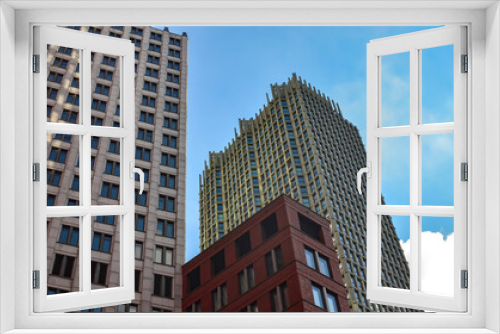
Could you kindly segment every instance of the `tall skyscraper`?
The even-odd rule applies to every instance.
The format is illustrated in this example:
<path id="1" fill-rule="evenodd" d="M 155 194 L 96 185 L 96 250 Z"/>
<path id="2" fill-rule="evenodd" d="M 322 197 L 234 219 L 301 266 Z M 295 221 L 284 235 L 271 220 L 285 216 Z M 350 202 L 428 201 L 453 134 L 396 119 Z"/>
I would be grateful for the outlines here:
<path id="1" fill-rule="evenodd" d="M 89 310 L 96 312 L 147 312 L 180 311 L 182 287 L 181 265 L 185 262 L 186 119 L 187 55 L 187 36 L 171 33 L 165 28 L 113 26 L 115 27 L 69 27 L 81 31 L 130 40 L 135 46 L 135 60 L 136 166 L 145 172 L 145 189 L 141 196 L 136 189 L 135 281 L 136 291 L 135 300 L 130 304 Z M 49 46 L 48 51 L 48 91 L 47 122 L 79 123 L 79 52 L 63 46 Z M 48 294 L 78 291 L 78 249 L 79 223 L 77 218 L 51 218 L 48 222 Z M 47 138 L 47 160 L 48 205 L 79 205 L 79 137 L 56 134 Z M 118 58 L 106 54 L 92 53 L 92 126 L 114 126 L 120 123 L 120 63 Z M 117 286 L 119 282 L 119 216 L 94 216 L 92 222 L 92 289 Z M 92 204 L 101 205 L 117 204 L 120 196 L 120 142 L 112 139 L 92 137 Z"/>
<path id="2" fill-rule="evenodd" d="M 240 132 L 222 152 L 209 152 L 209 161 L 200 177 L 200 250 L 204 250 L 250 217 L 281 194 L 286 194 L 331 221 L 331 234 L 340 263 L 340 267 L 352 312 L 385 311 L 411 311 L 403 308 L 371 304 L 366 297 L 366 195 L 359 195 L 356 190 L 356 175 L 358 170 L 365 166 L 365 150 L 358 129 L 343 117 L 339 105 L 294 74 L 287 83 L 271 85 L 272 98 L 267 97 L 267 104 L 254 118 L 239 121 Z M 382 285 L 392 287 L 409 288 L 409 268 L 390 216 L 383 216 L 383 244 Z"/>

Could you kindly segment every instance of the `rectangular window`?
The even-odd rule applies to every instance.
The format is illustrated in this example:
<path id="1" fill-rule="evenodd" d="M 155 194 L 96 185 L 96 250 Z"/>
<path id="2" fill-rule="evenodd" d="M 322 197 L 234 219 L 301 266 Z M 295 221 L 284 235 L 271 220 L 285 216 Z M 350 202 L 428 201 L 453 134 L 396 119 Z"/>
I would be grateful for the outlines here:
<path id="1" fill-rule="evenodd" d="M 106 253 L 111 253 L 112 236 L 106 234 L 95 232 L 94 233 L 92 245 L 92 250 L 99 251 Z"/>
<path id="2" fill-rule="evenodd" d="M 166 247 L 157 245 L 155 247 L 155 258 L 154 262 L 157 263 L 166 265 L 171 266 L 173 266 L 173 250 L 174 249 Z"/>
<path id="3" fill-rule="evenodd" d="M 101 190 L 101 194 L 99 194 L 103 197 L 106 197 L 112 199 L 117 200 L 119 196 L 119 185 L 110 183 L 108 182 L 103 182 L 102 185 Z"/>
<path id="4" fill-rule="evenodd" d="M 160 58 L 155 56 L 149 55 L 148 54 L 147 62 L 158 65 L 160 64 Z"/>
<path id="5" fill-rule="evenodd" d="M 148 96 L 143 96 L 142 99 L 142 105 L 145 106 L 153 107 L 153 109 L 156 105 L 156 99 L 152 97 Z"/>
<path id="6" fill-rule="evenodd" d="M 66 102 L 69 103 L 70 103 L 76 106 L 79 106 L 79 94 L 69 93 L 66 99 Z"/>
<path id="7" fill-rule="evenodd" d="M 55 254 L 53 261 L 52 268 L 51 272 L 50 273 L 51 275 L 60 276 L 66 278 L 72 278 L 73 274 L 73 270 L 75 261 L 75 257 L 59 254 Z"/>
<path id="8" fill-rule="evenodd" d="M 314 239 L 318 241 L 323 242 L 323 238 L 321 228 L 321 226 L 305 216 L 299 213 L 298 215 L 299 219 L 300 227 L 303 232 Z"/>
<path id="9" fill-rule="evenodd" d="M 152 82 L 146 81 L 144 81 L 143 88 L 144 90 L 153 91 L 151 92 L 156 92 L 157 90 L 157 84 Z"/>
<path id="10" fill-rule="evenodd" d="M 225 263 L 225 256 L 224 249 L 223 249 L 211 257 L 211 272 L 212 276 L 214 276 L 218 274 L 223 270 L 224 270 L 226 266 Z"/>
<path id="11" fill-rule="evenodd" d="M 173 281 L 172 277 L 156 274 L 154 274 L 154 290 L 153 294 L 160 297 L 167 298 L 173 298 Z"/>
<path id="12" fill-rule="evenodd" d="M 148 161 L 149 163 L 151 156 L 151 151 L 148 149 L 140 147 L 136 147 L 136 151 L 135 158 L 141 160 Z"/>
<path id="13" fill-rule="evenodd" d="M 238 258 L 243 256 L 247 254 L 251 249 L 251 245 L 250 232 L 247 232 L 241 236 L 235 241 L 236 257 Z"/>
<path id="14" fill-rule="evenodd" d="M 135 270 L 134 285 L 134 291 L 137 292 L 141 292 L 141 271 L 139 270 Z"/>
<path id="15" fill-rule="evenodd" d="M 180 46 L 181 45 L 181 41 L 178 39 L 174 38 L 170 38 L 169 40 L 169 44 L 172 45 Z"/>
<path id="16" fill-rule="evenodd" d="M 99 78 L 105 79 L 109 81 L 112 81 L 113 75 L 113 71 L 110 71 L 101 69 L 99 73 Z"/>
<path id="17" fill-rule="evenodd" d="M 140 260 L 142 260 L 143 256 L 143 242 L 137 241 L 135 241 L 135 259 Z"/>
<path id="18" fill-rule="evenodd" d="M 107 56 L 104 56 L 102 62 L 102 64 L 112 66 L 114 67 L 116 63 L 116 58 L 111 57 Z"/>
<path id="19" fill-rule="evenodd" d="M 274 274 L 278 271 L 283 267 L 283 260 L 281 246 L 279 246 L 275 248 L 270 252 L 269 252 L 265 255 L 265 259 L 267 275 L 270 276 Z"/>
<path id="20" fill-rule="evenodd" d="M 186 308 L 185 312 L 202 312 L 201 309 L 201 300 L 199 300 L 197 301 L 191 305 Z"/>
<path id="21" fill-rule="evenodd" d="M 100 223 L 110 225 L 114 225 L 115 216 L 111 215 L 107 215 L 109 216 L 96 216 L 95 221 Z"/>
<path id="22" fill-rule="evenodd" d="M 226 306 L 228 302 L 227 293 L 227 288 L 226 283 L 224 283 L 216 288 L 216 289 L 212 290 L 212 308 L 214 312 L 216 312 L 220 310 Z"/>
<path id="23" fill-rule="evenodd" d="M 288 283 L 284 282 L 270 292 L 271 306 L 271 311 L 274 312 L 285 312 L 288 307 L 288 299 L 287 284 Z"/>
<path id="24" fill-rule="evenodd" d="M 262 236 L 263 240 L 265 240 L 269 238 L 275 234 L 278 230 L 277 220 L 276 219 L 276 215 L 273 213 L 262 221 L 261 224 Z"/>
<path id="25" fill-rule="evenodd" d="M 130 32 L 131 34 L 135 34 L 139 36 L 143 36 L 143 29 L 135 27 L 132 27 Z"/>
<path id="26" fill-rule="evenodd" d="M 157 227 L 156 234 L 162 236 L 172 238 L 174 238 L 174 222 L 168 221 L 162 219 L 158 219 L 157 222 Z"/>
<path id="27" fill-rule="evenodd" d="M 105 95 L 107 96 L 109 95 L 110 87 L 102 84 L 96 84 L 94 93 Z M 92 108 L 95 109 L 97 110 L 97 108 Z"/>
<path id="28" fill-rule="evenodd" d="M 255 278 L 253 265 L 250 265 L 238 274 L 239 286 L 240 294 L 244 294 L 250 290 L 255 286 Z"/>
<path id="29" fill-rule="evenodd" d="M 58 187 L 59 185 L 62 173 L 58 171 L 47 169 L 47 184 L 50 185 Z"/>
<path id="30" fill-rule="evenodd" d="M 161 51 L 161 45 L 153 44 L 149 44 L 148 50 L 151 51 L 157 52 L 160 53 Z"/>
<path id="31" fill-rule="evenodd" d="M 169 212 L 175 212 L 175 198 L 163 195 L 159 195 L 158 204 L 158 208 L 161 210 L 165 210 Z"/>
<path id="32" fill-rule="evenodd" d="M 120 175 L 120 163 L 115 161 L 107 160 L 104 172 L 106 174 L 118 176 Z"/>
<path id="33" fill-rule="evenodd" d="M 339 312 L 338 308 L 338 304 L 336 295 L 322 287 L 314 283 L 311 284 L 314 303 L 316 306 L 328 312 Z"/>
<path id="34" fill-rule="evenodd" d="M 139 120 L 139 121 L 144 122 L 151 124 L 154 124 L 154 114 L 141 111 L 140 113 Z"/>
<path id="35" fill-rule="evenodd" d="M 78 246 L 79 238 L 79 228 L 71 226 L 66 225 L 62 225 L 62 226 L 58 241 L 60 243 L 69 245 L 74 246 Z"/>
<path id="36" fill-rule="evenodd" d="M 110 140 L 108 150 L 108 152 L 116 154 L 120 154 L 120 141 Z"/>
<path id="37" fill-rule="evenodd" d="M 146 68 L 145 76 L 150 76 L 156 78 L 158 78 L 158 72 L 159 74 L 158 70 L 147 67 Z"/>
<path id="38" fill-rule="evenodd" d="M 147 202 L 148 194 L 145 190 L 142 194 L 139 194 L 139 190 L 136 189 L 135 192 L 135 204 L 138 205 L 143 206 L 147 206 Z"/>
<path id="39" fill-rule="evenodd" d="M 152 142 L 153 138 L 153 131 L 142 129 L 143 128 L 138 128 L 137 137 L 137 139 L 143 140 L 148 142 Z"/>
<path id="40" fill-rule="evenodd" d="M 174 175 L 162 174 L 164 173 L 160 174 L 160 185 L 161 187 L 165 187 L 173 189 L 175 189 L 176 178 Z"/>
<path id="41" fill-rule="evenodd" d="M 161 33 L 157 33 L 151 32 L 150 35 L 150 39 L 160 41 L 162 40 L 162 37 Z"/>
<path id="42" fill-rule="evenodd" d="M 107 279 L 108 264 L 95 261 L 91 261 L 91 282 L 94 284 L 102 285 L 106 285 Z"/>
<path id="43" fill-rule="evenodd" d="M 92 109 L 95 110 L 103 112 L 107 111 L 106 110 L 107 102 L 101 100 L 93 99 L 92 102 Z"/>
<path id="44" fill-rule="evenodd" d="M 144 232 L 145 228 L 145 225 L 146 219 L 144 215 L 136 214 L 135 219 L 135 230 L 138 231 Z"/>
<path id="45" fill-rule="evenodd" d="M 328 258 L 322 255 L 315 250 L 313 250 L 307 247 L 304 247 L 307 265 L 311 268 L 318 271 L 324 275 L 330 277 L 331 277 L 330 267 L 328 261 L 329 263 Z"/>
<path id="46" fill-rule="evenodd" d="M 200 268 L 199 266 L 197 267 L 187 274 L 186 278 L 187 286 L 187 291 L 190 292 L 199 287 L 201 282 L 200 277 Z"/>

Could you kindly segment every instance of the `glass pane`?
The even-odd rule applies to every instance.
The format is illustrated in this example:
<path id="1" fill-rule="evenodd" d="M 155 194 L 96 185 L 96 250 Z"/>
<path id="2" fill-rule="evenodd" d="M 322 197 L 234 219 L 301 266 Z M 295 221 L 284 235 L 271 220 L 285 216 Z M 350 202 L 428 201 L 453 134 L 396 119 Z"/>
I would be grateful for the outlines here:
<path id="1" fill-rule="evenodd" d="M 422 205 L 447 206 L 454 206 L 454 200 L 454 133 L 445 134 L 425 135 L 421 136 L 421 147 L 422 167 L 421 171 L 422 179 L 422 197 L 421 201 Z"/>
<path id="2" fill-rule="evenodd" d="M 80 57 L 80 50 L 61 46 L 47 45 L 47 122 L 57 122 L 75 124 L 79 124 L 80 120 L 79 113 L 79 79 Z"/>
<path id="3" fill-rule="evenodd" d="M 409 137 L 389 137 L 380 139 L 381 159 L 381 186 L 382 204 L 393 205 L 410 205 L 410 170 L 409 166 L 410 158 L 410 142 Z"/>
<path id="4" fill-rule="evenodd" d="M 91 274 L 92 290 L 109 287 L 116 287 L 121 286 L 120 281 L 120 234 L 121 216 L 109 215 L 102 216 L 92 216 L 92 234 L 91 245 L 92 253 Z"/>
<path id="5" fill-rule="evenodd" d="M 394 216 L 381 216 L 382 232 L 380 243 L 382 247 L 381 252 L 381 286 L 410 290 L 410 272 L 409 268 L 410 258 L 410 216 Z M 390 230 L 395 229 L 396 234 Z"/>
<path id="6" fill-rule="evenodd" d="M 450 217 L 421 217 L 421 245 L 420 252 L 421 256 L 420 267 L 421 272 L 420 281 L 420 291 L 427 292 L 443 295 L 453 295 L 454 273 L 454 218 Z"/>
<path id="7" fill-rule="evenodd" d="M 121 167 L 120 138 L 96 137 L 91 138 L 92 155 L 96 157 L 93 170 L 94 170 L 92 184 L 92 205 L 116 205 L 121 204 L 120 188 L 121 180 Z"/>
<path id="8" fill-rule="evenodd" d="M 63 218 L 49 218 L 47 222 L 47 282 L 47 294 L 51 295 L 79 291 L 79 266 L 78 262 L 79 250 L 79 245 L 80 217 L 65 217 Z"/>
<path id="9" fill-rule="evenodd" d="M 91 106 L 93 119 L 97 117 L 101 119 L 104 126 L 115 127 L 120 127 L 120 79 L 121 75 L 120 68 L 120 57 L 113 55 L 105 54 L 96 52 L 92 52 L 92 70 L 96 77 L 96 80 L 92 87 L 92 97 Z"/>
<path id="10" fill-rule="evenodd" d="M 410 121 L 410 62 L 410 57 L 409 52 L 406 52 L 397 54 L 381 56 L 381 90 L 380 94 L 381 104 L 381 126 L 384 127 L 409 125 Z"/>
<path id="11" fill-rule="evenodd" d="M 79 163 L 78 158 L 80 137 L 76 135 L 58 134 L 47 134 L 47 206 L 76 206 L 80 205 L 80 196 Z"/>
<path id="12" fill-rule="evenodd" d="M 450 45 L 421 50 L 421 124 L 431 123 L 450 122 L 454 122 L 454 61 L 453 57 L 454 49 L 453 45 Z"/>

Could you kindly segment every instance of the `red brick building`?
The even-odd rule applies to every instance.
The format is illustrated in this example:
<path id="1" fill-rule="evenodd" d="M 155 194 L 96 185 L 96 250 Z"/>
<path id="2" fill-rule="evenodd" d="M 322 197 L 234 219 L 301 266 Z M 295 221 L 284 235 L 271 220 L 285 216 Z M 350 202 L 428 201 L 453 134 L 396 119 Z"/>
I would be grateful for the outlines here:
<path id="1" fill-rule="evenodd" d="M 287 196 L 282 195 L 182 267 L 183 285 L 182 311 L 187 312 L 278 312 L 282 311 L 297 312 L 350 312 L 342 277 L 339 268 L 339 262 L 333 246 L 329 222 Z"/>

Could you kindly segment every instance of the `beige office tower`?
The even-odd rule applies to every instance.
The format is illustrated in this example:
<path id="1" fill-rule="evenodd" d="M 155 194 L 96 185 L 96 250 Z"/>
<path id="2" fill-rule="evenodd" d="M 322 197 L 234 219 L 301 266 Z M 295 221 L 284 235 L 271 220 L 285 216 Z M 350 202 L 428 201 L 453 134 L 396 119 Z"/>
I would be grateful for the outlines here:
<path id="1" fill-rule="evenodd" d="M 115 26 L 111 27 L 68 27 L 86 32 L 130 40 L 135 46 L 135 88 L 136 144 L 135 165 L 145 172 L 145 187 L 143 196 L 136 189 L 135 298 L 131 304 L 85 310 L 91 312 L 157 312 L 181 310 L 181 266 L 185 261 L 186 152 L 187 36 L 171 33 L 165 28 Z M 66 122 L 80 124 L 79 81 L 79 52 L 62 46 L 48 46 L 47 117 L 48 122 Z M 78 250 L 79 221 L 74 218 L 53 218 L 48 220 L 48 294 L 78 291 L 79 277 Z M 55 134 L 47 138 L 47 160 L 48 206 L 79 205 L 79 137 Z M 120 82 L 120 60 L 112 55 L 92 53 L 92 120 L 92 126 L 120 126 L 119 86 Z M 92 220 L 92 289 L 118 286 L 120 262 L 119 241 L 120 216 L 94 216 Z M 91 142 L 92 150 L 92 205 L 109 205 L 118 204 L 120 193 L 120 142 L 111 138 L 93 137 Z"/>
<path id="2" fill-rule="evenodd" d="M 294 74 L 287 84 L 271 85 L 272 97 L 253 119 L 239 121 L 240 132 L 222 152 L 209 152 L 209 162 L 200 178 L 200 249 L 204 250 L 283 193 L 288 195 L 331 221 L 332 238 L 340 261 L 340 266 L 352 312 L 387 311 L 411 311 L 406 309 L 372 304 L 366 299 L 366 195 L 358 195 L 356 188 L 356 175 L 358 170 L 365 166 L 365 150 L 358 129 L 343 116 L 338 105 Z M 409 288 L 409 268 L 390 217 L 383 217 L 383 244 L 382 282 L 385 286 Z"/>

